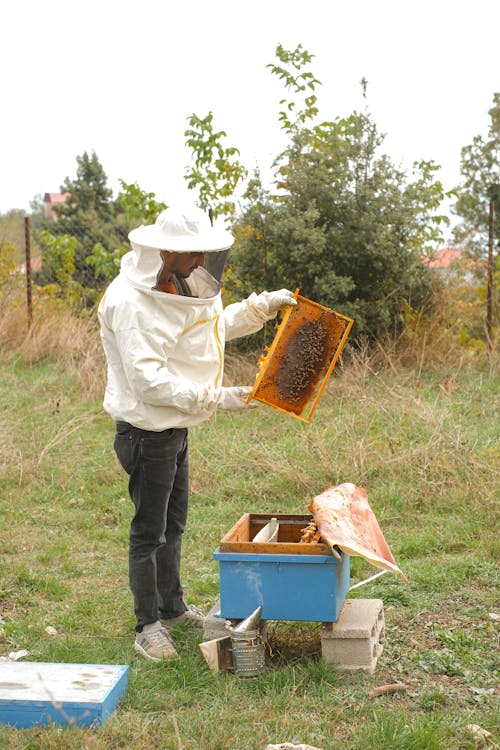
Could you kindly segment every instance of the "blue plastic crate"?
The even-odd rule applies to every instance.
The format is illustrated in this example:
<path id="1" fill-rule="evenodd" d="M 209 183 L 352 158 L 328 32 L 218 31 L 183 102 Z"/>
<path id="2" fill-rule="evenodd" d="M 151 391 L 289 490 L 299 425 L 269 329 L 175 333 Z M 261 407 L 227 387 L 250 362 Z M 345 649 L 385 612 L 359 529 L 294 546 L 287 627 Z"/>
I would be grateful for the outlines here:
<path id="1" fill-rule="evenodd" d="M 343 553 L 340 561 L 330 555 L 276 554 L 261 554 L 230 552 L 221 552 L 219 548 L 212 555 L 219 564 L 220 588 L 220 616 L 227 619 L 244 619 L 259 605 L 263 606 L 262 619 L 277 620 L 335 622 L 338 618 L 349 587 L 350 575 L 350 556 Z"/>
<path id="2" fill-rule="evenodd" d="M 45 725 L 51 722 L 66 725 L 88 727 L 102 724 L 115 709 L 118 702 L 127 689 L 129 667 L 125 665 L 92 665 L 59 663 L 13 662 L 0 662 L 0 723 L 22 728 Z"/>

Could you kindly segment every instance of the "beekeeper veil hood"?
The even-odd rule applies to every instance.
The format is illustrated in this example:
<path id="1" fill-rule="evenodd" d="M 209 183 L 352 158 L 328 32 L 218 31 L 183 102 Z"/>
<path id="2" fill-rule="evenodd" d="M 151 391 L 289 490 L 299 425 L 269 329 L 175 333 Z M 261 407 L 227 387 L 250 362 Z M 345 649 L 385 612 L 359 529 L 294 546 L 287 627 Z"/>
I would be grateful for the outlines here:
<path id="1" fill-rule="evenodd" d="M 186 208 L 171 207 L 166 209 L 159 214 L 154 224 L 150 225 L 143 225 L 131 231 L 128 236 L 131 243 L 145 247 L 173 252 L 202 252 L 206 253 L 217 252 L 228 249 L 234 242 L 233 236 L 224 229 L 213 226 L 207 212 L 193 205 Z"/>
<path id="2" fill-rule="evenodd" d="M 133 248 L 136 253 L 144 249 L 157 250 L 166 250 L 172 252 L 202 252 L 208 254 L 204 264 L 207 270 L 220 282 L 228 250 L 235 240 L 230 232 L 222 228 L 213 226 L 209 214 L 195 205 L 179 207 L 171 207 L 166 209 L 159 214 L 154 224 L 150 225 L 143 225 L 131 231 L 128 236 Z M 157 259 L 143 257 L 140 261 L 148 266 L 152 263 L 156 265 Z M 149 255 L 146 251 L 140 253 L 144 256 Z"/>

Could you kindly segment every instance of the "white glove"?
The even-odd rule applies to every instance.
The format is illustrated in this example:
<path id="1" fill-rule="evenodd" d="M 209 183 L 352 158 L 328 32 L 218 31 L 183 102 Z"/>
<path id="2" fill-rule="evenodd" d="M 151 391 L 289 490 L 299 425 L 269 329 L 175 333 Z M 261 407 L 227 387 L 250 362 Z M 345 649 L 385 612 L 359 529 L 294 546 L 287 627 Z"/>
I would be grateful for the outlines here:
<path id="1" fill-rule="evenodd" d="M 283 289 L 267 293 L 267 299 L 269 311 L 270 314 L 275 314 L 284 307 L 291 305 L 296 305 L 297 303 L 293 296 L 293 292 L 286 289 Z"/>
<path id="2" fill-rule="evenodd" d="M 247 409 L 248 408 L 254 408 L 258 404 L 252 400 L 249 404 L 245 400 L 252 391 L 253 387 L 240 386 L 238 387 L 222 387 L 222 396 L 219 405 L 221 409 L 234 411 Z"/>

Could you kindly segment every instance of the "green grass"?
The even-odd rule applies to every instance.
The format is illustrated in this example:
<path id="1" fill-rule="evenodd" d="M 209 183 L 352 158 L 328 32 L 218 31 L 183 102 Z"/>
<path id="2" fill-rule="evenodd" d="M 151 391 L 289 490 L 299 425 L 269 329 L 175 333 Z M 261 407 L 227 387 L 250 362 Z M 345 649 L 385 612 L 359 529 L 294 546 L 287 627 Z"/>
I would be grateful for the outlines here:
<path id="1" fill-rule="evenodd" d="M 212 557 L 220 539 L 244 512 L 307 513 L 308 498 L 343 480 L 363 485 L 391 549 L 410 581 L 408 586 L 389 574 L 351 592 L 350 597 L 383 599 L 386 623 L 384 650 L 373 676 L 362 673 L 342 674 L 322 660 L 318 623 L 278 623 L 272 626 L 266 669 L 255 681 L 212 674 L 202 659 L 196 634 L 178 627 L 174 640 L 182 659 L 172 664 L 153 664 L 141 659 L 132 649 L 134 620 L 127 576 L 127 541 L 131 509 L 125 477 L 112 452 L 113 426 L 99 404 L 82 394 L 78 380 L 48 360 L 28 367 L 19 359 L 0 364 L 0 656 L 26 648 L 32 661 L 130 664 L 129 689 L 115 713 L 102 728 L 89 730 L 56 726 L 22 731 L 0 725 L 0 750 L 154 748 L 169 750 L 258 750 L 273 742 L 307 743 L 323 750 L 451 750 L 497 746 L 498 624 L 489 615 L 498 611 L 498 380 L 485 364 L 471 363 L 454 373 L 451 389 L 449 373 L 383 370 L 377 374 L 360 364 L 337 370 L 309 426 L 264 406 L 236 415 L 218 413 L 211 421 L 190 430 L 191 502 L 183 556 L 183 576 L 187 598 L 208 611 L 218 597 L 218 569 Z M 352 557 L 352 584 L 377 571 L 361 559 Z M 404 682 L 404 691 L 373 698 L 368 694 L 375 685 Z M 490 743 L 474 739 L 469 725 L 476 724 L 491 732 Z M 45 632 L 50 625 L 58 635 Z"/>

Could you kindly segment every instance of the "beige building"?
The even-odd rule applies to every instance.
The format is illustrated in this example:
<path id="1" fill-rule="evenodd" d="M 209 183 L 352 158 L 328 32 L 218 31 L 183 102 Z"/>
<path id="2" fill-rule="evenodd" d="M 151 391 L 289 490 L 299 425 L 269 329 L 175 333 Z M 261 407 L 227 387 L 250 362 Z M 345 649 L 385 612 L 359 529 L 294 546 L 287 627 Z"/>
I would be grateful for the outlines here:
<path id="1" fill-rule="evenodd" d="M 69 193 L 45 193 L 43 200 L 43 211 L 45 220 L 54 221 L 58 218 L 57 217 L 54 210 L 54 205 L 59 204 L 65 203 L 69 196 Z"/>

